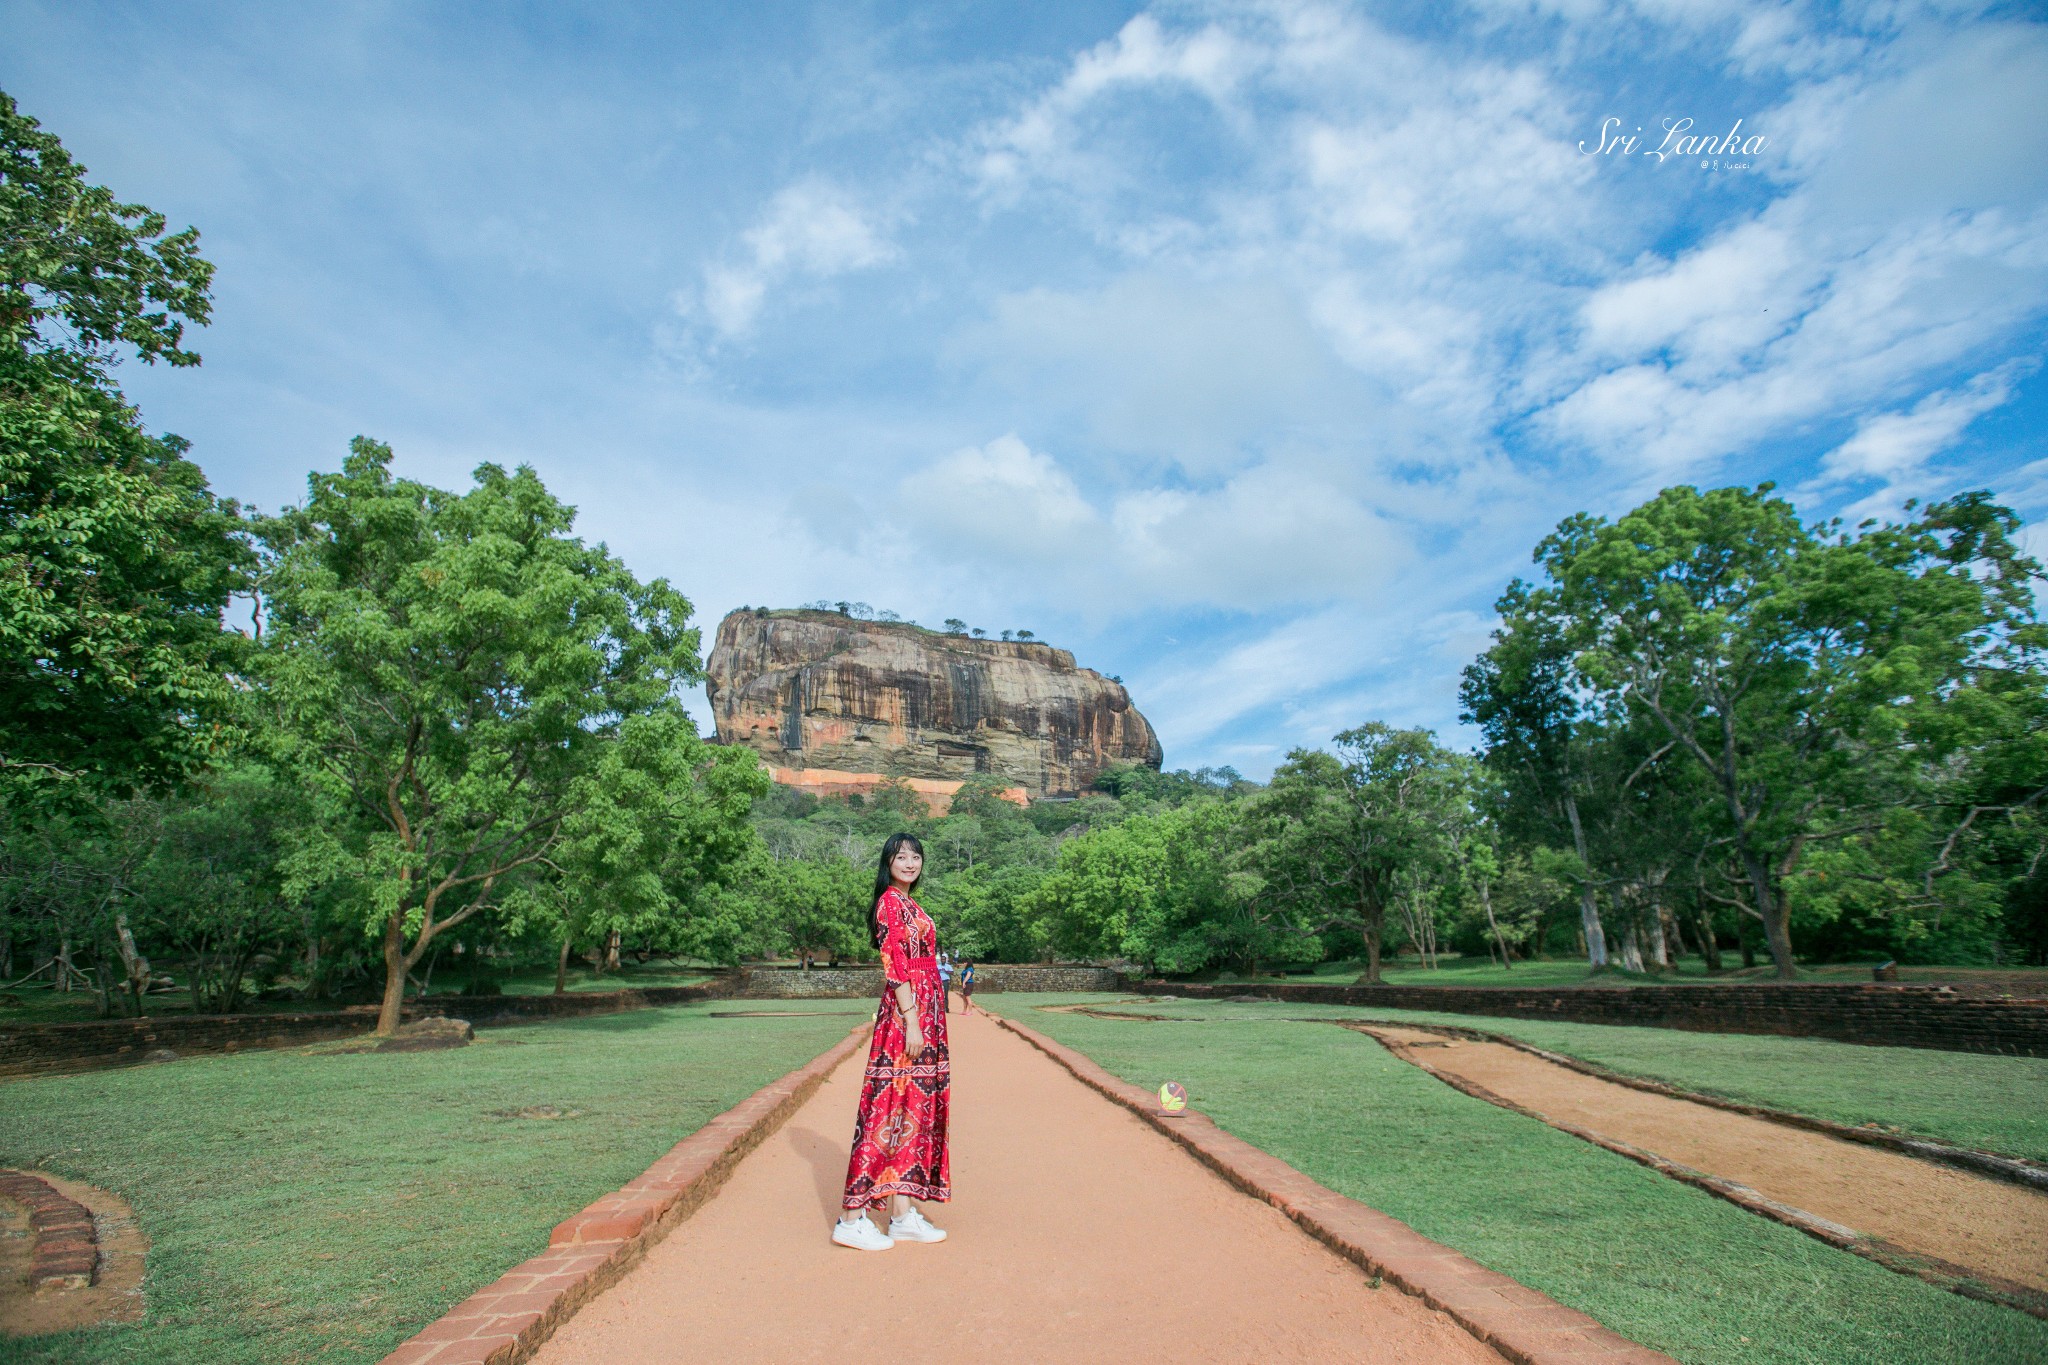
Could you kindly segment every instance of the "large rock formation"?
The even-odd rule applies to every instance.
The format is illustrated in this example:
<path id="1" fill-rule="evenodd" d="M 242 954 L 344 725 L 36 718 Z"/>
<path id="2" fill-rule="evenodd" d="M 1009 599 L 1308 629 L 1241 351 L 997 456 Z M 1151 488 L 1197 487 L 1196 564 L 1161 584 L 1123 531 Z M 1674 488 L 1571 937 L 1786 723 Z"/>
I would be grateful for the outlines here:
<path id="1" fill-rule="evenodd" d="M 1041 643 L 985 640 L 939 633 L 908 624 L 862 621 L 830 612 L 742 610 L 723 618 L 709 662 L 707 687 L 720 743 L 749 745 L 766 758 L 781 780 L 824 789 L 861 784 L 835 778 L 910 778 L 921 792 L 949 795 L 958 782 L 979 772 L 1005 778 L 1033 797 L 1085 791 L 1104 767 L 1123 762 L 1160 766 L 1161 744 L 1120 683 L 1077 665 L 1071 653 Z"/>

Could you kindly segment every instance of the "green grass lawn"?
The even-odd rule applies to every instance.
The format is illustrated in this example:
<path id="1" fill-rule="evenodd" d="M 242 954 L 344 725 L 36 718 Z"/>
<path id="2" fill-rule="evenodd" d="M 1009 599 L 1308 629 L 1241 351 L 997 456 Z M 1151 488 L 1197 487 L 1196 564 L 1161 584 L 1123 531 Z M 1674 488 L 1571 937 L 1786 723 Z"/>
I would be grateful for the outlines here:
<path id="1" fill-rule="evenodd" d="M 1193 1102 L 1226 1129 L 1329 1184 L 1645 1343 L 1695 1365 L 1723 1362 L 2008 1362 L 2048 1359 L 2048 1323 L 2006 1309 L 1962 1299 L 1840 1251 L 1529 1119 L 1462 1095 L 1350 1031 L 1273 1017 L 1298 1006 L 1177 1006 L 1200 1021 L 1137 1024 L 1030 1009 L 1030 1005 L 1110 998 L 991 994 L 981 1002 L 1086 1053 L 1116 1073 L 1150 1089 L 1169 1077 L 1187 1084 Z M 1628 1030 L 1686 1040 L 1704 1036 Z M 1952 1064 L 1955 1054 L 1924 1054 Z"/>
<path id="2" fill-rule="evenodd" d="M 711 1019 L 712 1003 L 486 1031 L 472 1047 L 445 1052 L 347 1055 L 314 1049 L 192 1059 L 160 1066 L 0 1084 L 0 1165 L 39 1167 L 115 1190 L 133 1204 L 150 1242 L 146 1322 L 29 1340 L 0 1339 L 0 1362 L 106 1362 L 110 1365 L 285 1365 L 373 1361 L 468 1294 L 543 1248 L 553 1224 L 631 1178 L 708 1119 L 846 1036 L 859 1001 L 775 1002 L 817 1017 Z M 551 1105 L 574 1116 L 550 1120 L 506 1116 L 511 1110 Z"/>
<path id="3" fill-rule="evenodd" d="M 2006 1155 L 2048 1161 L 2048 1059 L 2016 1058 L 1909 1048 L 1876 1047 L 1814 1039 L 1689 1032 L 1669 1029 L 1524 1020 L 1456 1013 L 1284 1003 L 1183 1000 L 1129 1008 L 1190 1018 L 1213 1019 L 1316 1016 L 1449 1025 L 1486 1030 L 1630 1074 L 1664 1081 L 1687 1089 L 1855 1125 L 1876 1123 L 1902 1132 Z"/>

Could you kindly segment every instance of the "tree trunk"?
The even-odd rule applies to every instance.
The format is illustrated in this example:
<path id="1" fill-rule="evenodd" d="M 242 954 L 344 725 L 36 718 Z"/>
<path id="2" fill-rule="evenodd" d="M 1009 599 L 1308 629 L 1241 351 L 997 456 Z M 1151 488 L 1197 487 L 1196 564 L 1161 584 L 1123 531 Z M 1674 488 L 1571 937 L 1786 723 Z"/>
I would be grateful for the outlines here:
<path id="1" fill-rule="evenodd" d="M 1595 970 L 1607 966 L 1609 961 L 1605 934 L 1600 918 L 1594 888 L 1588 883 L 1582 883 L 1580 893 L 1582 928 L 1589 964 Z M 1581 821 L 1574 796 L 1566 794 L 1565 805 L 1574 841 L 1575 851 L 1583 868 L 1590 871 Z"/>
<path id="2" fill-rule="evenodd" d="M 560 948 L 554 990 L 554 994 L 561 995 L 566 992 L 566 973 L 571 951 L 571 937 L 565 932 Z"/>
<path id="3" fill-rule="evenodd" d="M 59 949 L 56 958 L 56 982 L 55 989 L 61 993 L 68 994 L 72 991 L 72 979 L 76 971 L 72 959 L 70 938 L 66 935 L 60 937 Z"/>
<path id="4" fill-rule="evenodd" d="M 1489 883 L 1482 879 L 1479 884 L 1480 897 L 1493 938 L 1498 944 L 1503 970 L 1509 970 L 1511 966 L 1507 942 L 1495 918 L 1491 904 Z"/>
<path id="5" fill-rule="evenodd" d="M 1363 930 L 1363 941 L 1366 951 L 1367 963 L 1365 977 L 1368 984 L 1381 984 L 1381 927 L 1378 919 L 1369 917 Z"/>
<path id="6" fill-rule="evenodd" d="M 394 910 L 387 920 L 383 946 L 386 980 L 375 1033 L 379 1036 L 391 1036 L 399 1028 L 402 1018 L 403 997 L 409 969 L 404 946 L 402 910 Z"/>
<path id="7" fill-rule="evenodd" d="M 608 972 L 617 972 L 620 967 L 620 952 L 621 936 L 620 931 L 614 930 L 607 936 L 603 962 L 604 970 Z"/>
<path id="8" fill-rule="evenodd" d="M 1764 923 L 1766 942 L 1772 956 L 1777 978 L 1781 980 L 1797 980 L 1797 973 L 1789 937 L 1789 908 L 1775 904 Z"/>
<path id="9" fill-rule="evenodd" d="M 1644 970 L 1644 962 L 1637 925 L 1631 916 L 1624 921 L 1620 943 L 1620 966 L 1627 971 L 1641 974 Z"/>
<path id="10" fill-rule="evenodd" d="M 1671 964 L 1675 966 L 1688 951 L 1682 920 L 1675 911 L 1667 907 L 1660 907 L 1660 914 L 1669 946 L 1669 956 Z"/>
<path id="11" fill-rule="evenodd" d="M 149 960 L 139 951 L 125 912 L 120 912 L 115 917 L 117 943 L 124 970 L 126 985 L 132 1004 L 132 1014 L 139 1018 L 144 1012 L 144 1001 L 152 972 Z"/>
<path id="12" fill-rule="evenodd" d="M 1710 910 L 1703 905 L 1697 909 L 1697 933 L 1706 970 L 1710 973 L 1718 973 L 1723 970 L 1723 962 Z"/>
<path id="13" fill-rule="evenodd" d="M 1796 971 L 1789 939 L 1789 908 L 1776 893 L 1768 868 L 1752 854 L 1745 851 L 1742 860 L 1750 882 L 1757 909 L 1760 913 L 1767 946 L 1772 957 L 1776 975 L 1779 980 L 1796 980 Z"/>

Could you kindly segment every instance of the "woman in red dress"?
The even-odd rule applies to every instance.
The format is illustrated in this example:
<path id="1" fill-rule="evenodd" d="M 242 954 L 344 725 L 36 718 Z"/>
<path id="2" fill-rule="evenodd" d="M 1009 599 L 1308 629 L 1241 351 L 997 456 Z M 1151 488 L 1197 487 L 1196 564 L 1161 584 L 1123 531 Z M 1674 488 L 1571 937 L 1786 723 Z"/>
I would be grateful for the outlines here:
<path id="1" fill-rule="evenodd" d="M 910 895 L 922 877 L 923 850 L 916 837 L 898 833 L 885 841 L 868 918 L 872 941 L 881 951 L 885 980 L 864 1077 L 842 1209 L 831 1238 L 837 1245 L 884 1251 L 898 1241 L 939 1242 L 947 1236 L 910 1204 L 912 1199 L 946 1202 L 951 1197 L 947 1137 L 950 1077 L 945 1002 L 936 961 L 936 933 L 931 919 Z M 866 1215 L 886 1200 L 891 1217 L 886 1235 Z"/>

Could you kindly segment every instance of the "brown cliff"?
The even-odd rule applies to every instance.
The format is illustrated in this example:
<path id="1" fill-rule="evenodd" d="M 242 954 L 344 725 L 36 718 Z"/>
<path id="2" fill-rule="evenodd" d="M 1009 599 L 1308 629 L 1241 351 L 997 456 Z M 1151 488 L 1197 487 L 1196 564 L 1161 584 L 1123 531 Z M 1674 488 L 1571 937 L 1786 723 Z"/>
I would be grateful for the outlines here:
<path id="1" fill-rule="evenodd" d="M 785 780 L 823 789 L 861 784 L 836 782 L 833 776 L 923 778 L 948 789 L 975 773 L 1004 777 L 1034 797 L 1078 793 L 1111 764 L 1161 765 L 1162 753 L 1156 736 L 1121 684 L 1077 666 L 1071 653 L 1039 642 L 998 641 L 943 634 L 907 624 L 859 620 L 827 611 L 744 611 L 723 618 L 709 662 L 707 687 L 720 743 L 752 746 Z"/>

